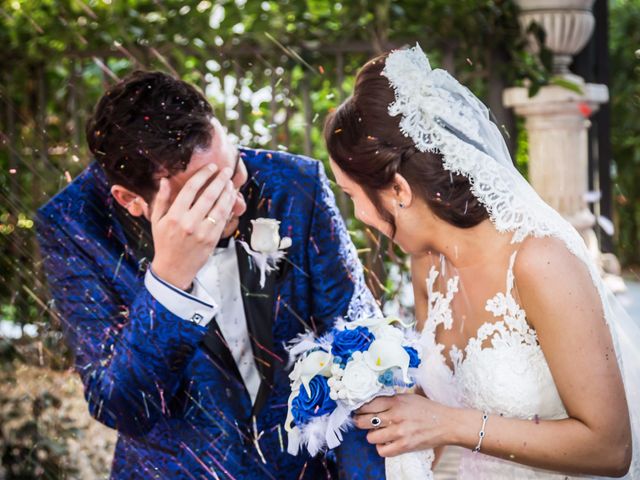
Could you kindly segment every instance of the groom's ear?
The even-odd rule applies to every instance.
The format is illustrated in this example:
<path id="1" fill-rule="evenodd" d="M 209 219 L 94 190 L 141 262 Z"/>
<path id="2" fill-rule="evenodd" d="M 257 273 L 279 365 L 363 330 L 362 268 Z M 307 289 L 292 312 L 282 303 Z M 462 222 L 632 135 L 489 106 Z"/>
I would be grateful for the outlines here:
<path id="1" fill-rule="evenodd" d="M 116 184 L 111 187 L 111 193 L 115 200 L 119 204 L 128 211 L 131 216 L 138 217 L 143 215 L 148 218 L 148 206 L 145 200 L 139 195 L 120 185 Z"/>
<path id="2" fill-rule="evenodd" d="M 413 200 L 414 196 L 411 187 L 406 179 L 401 174 L 395 173 L 394 179 L 392 188 L 394 196 L 394 200 L 405 208 L 410 206 Z"/>

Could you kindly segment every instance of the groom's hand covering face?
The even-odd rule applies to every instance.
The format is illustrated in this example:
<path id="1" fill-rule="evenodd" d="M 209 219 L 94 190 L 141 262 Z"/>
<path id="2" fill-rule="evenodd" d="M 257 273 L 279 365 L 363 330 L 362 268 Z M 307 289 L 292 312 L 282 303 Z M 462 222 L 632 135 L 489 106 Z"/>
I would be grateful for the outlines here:
<path id="1" fill-rule="evenodd" d="M 151 204 L 150 215 L 155 253 L 152 268 L 155 274 L 164 280 L 182 289 L 187 289 L 197 273 L 206 262 L 211 252 L 220 239 L 232 235 L 238 227 L 238 218 L 246 209 L 246 203 L 239 189 L 247 180 L 247 171 L 238 151 L 233 145 L 217 120 L 213 120 L 213 137 L 209 148 L 194 151 L 186 170 L 170 177 L 161 179 L 160 187 Z"/>
<path id="2" fill-rule="evenodd" d="M 212 138 L 210 146 L 206 149 L 195 150 L 185 171 L 178 173 L 168 178 L 171 189 L 170 203 L 172 203 L 188 180 L 200 169 L 207 164 L 215 164 L 220 171 L 226 168 L 232 168 L 232 175 L 231 179 L 237 192 L 237 196 L 228 225 L 220 238 L 225 238 L 233 234 L 237 228 L 238 218 L 246 211 L 246 203 L 239 189 L 246 183 L 248 176 L 246 168 L 239 152 L 226 133 L 218 120 L 214 118 L 211 120 L 212 126 Z M 152 211 L 156 202 L 154 197 L 151 206 Z M 212 181 L 213 177 L 208 180 L 207 184 Z M 199 193 L 204 192 L 205 185 Z"/>

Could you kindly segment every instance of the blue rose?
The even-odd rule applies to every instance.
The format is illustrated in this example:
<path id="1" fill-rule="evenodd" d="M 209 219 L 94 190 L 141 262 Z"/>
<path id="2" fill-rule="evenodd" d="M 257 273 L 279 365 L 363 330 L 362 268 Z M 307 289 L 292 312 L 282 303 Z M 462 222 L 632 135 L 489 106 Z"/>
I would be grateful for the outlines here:
<path id="1" fill-rule="evenodd" d="M 352 354 L 357 351 L 366 351 L 375 338 L 372 332 L 366 327 L 359 326 L 353 329 L 347 329 L 340 331 L 335 331 L 333 340 L 331 353 L 336 357 L 340 358 L 343 364 L 345 363 L 350 359 Z"/>
<path id="2" fill-rule="evenodd" d="M 411 368 L 416 368 L 420 365 L 421 361 L 418 353 L 416 349 L 412 347 L 404 347 L 405 351 L 409 354 L 410 359 L 409 366 Z"/>
<path id="3" fill-rule="evenodd" d="M 313 417 L 319 417 L 325 414 L 331 413 L 337 406 L 336 402 L 329 396 L 330 389 L 327 382 L 327 378 L 317 374 L 309 383 L 310 395 L 308 394 L 306 389 L 302 386 L 297 397 L 292 400 L 291 412 L 296 425 L 302 425 L 306 423 Z"/>

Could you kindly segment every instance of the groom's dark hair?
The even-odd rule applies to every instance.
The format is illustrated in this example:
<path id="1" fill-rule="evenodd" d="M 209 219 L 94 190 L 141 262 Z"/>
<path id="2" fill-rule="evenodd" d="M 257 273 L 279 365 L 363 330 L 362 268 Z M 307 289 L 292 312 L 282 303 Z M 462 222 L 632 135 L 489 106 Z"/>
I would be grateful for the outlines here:
<path id="1" fill-rule="evenodd" d="M 357 74 L 353 95 L 328 116 L 325 123 L 324 135 L 330 157 L 351 179 L 361 186 L 381 216 L 391 226 L 394 236 L 396 227 L 393 214 L 385 209 L 379 195 L 379 191 L 391 187 L 396 173 L 403 176 L 416 194 L 426 202 L 436 216 L 459 228 L 470 228 L 488 218 L 488 213 L 471 191 L 471 186 L 467 177 L 451 172 L 444 168 L 442 154 L 418 151 L 411 138 L 403 134 L 399 126 L 400 116 L 393 117 L 388 114 L 389 105 L 395 101 L 395 95 L 387 77 L 382 75 L 388 53 L 367 62 Z"/>
<path id="2" fill-rule="evenodd" d="M 214 110 L 203 95 L 191 85 L 164 73 L 135 71 L 109 89 L 99 101 L 92 116 L 87 123 L 86 136 L 90 150 L 104 170 L 110 183 L 119 184 L 140 195 L 149 201 L 158 189 L 159 175 L 171 175 L 185 170 L 195 149 L 209 147 L 213 133 L 211 122 Z"/>

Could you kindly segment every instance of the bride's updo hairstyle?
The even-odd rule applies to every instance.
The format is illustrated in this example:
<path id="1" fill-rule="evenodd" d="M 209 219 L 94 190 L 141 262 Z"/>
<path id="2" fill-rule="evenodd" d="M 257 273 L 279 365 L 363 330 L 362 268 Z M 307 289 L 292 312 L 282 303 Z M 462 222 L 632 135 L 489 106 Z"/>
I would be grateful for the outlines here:
<path id="1" fill-rule="evenodd" d="M 421 198 L 439 218 L 459 228 L 471 228 L 489 217 L 486 209 L 473 195 L 467 178 L 444 169 L 442 156 L 438 153 L 421 152 L 416 149 L 413 140 L 401 132 L 399 126 L 400 116 L 393 117 L 388 114 L 389 105 L 396 100 L 394 92 L 387 78 L 381 74 L 384 68 L 387 55 L 385 54 L 367 62 L 357 74 L 353 95 L 327 117 L 324 128 L 324 135 L 330 157 L 351 179 L 361 186 L 383 219 L 390 224 L 394 233 L 396 228 L 393 215 L 383 207 L 377 191 L 391 187 L 396 173 L 404 177 L 410 185 L 414 194 Z"/>

